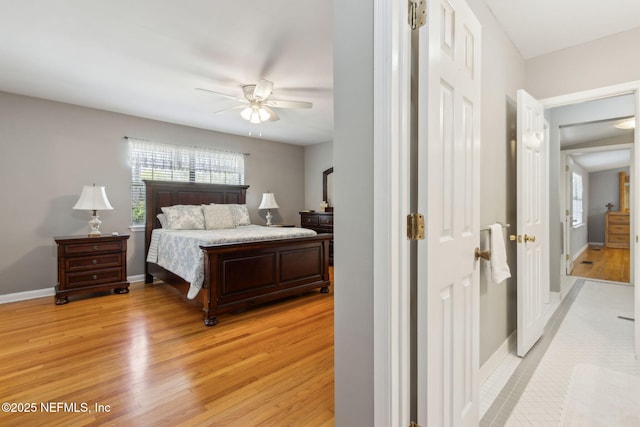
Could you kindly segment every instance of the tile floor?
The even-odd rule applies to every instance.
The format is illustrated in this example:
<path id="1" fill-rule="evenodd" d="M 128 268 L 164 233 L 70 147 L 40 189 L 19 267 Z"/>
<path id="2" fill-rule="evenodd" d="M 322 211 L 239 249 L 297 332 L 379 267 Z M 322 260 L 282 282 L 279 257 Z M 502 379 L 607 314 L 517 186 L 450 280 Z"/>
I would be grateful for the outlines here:
<path id="1" fill-rule="evenodd" d="M 633 348 L 633 321 L 618 319 L 618 315 L 630 315 L 633 311 L 633 286 L 591 281 L 577 280 L 573 289 L 573 278 L 565 278 L 562 283 L 562 303 L 549 306 L 550 319 L 543 337 L 523 360 L 510 353 L 481 388 L 481 426 L 529 427 L 534 426 L 558 426 L 570 377 L 574 366 L 581 363 L 587 363 L 630 374 L 640 376 L 640 361 L 635 359 Z"/>

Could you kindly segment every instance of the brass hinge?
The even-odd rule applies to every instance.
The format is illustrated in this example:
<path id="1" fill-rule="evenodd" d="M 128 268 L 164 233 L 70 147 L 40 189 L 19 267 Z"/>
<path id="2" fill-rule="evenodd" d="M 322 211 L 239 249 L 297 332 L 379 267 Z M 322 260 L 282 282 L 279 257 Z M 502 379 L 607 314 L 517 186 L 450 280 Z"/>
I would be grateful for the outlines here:
<path id="1" fill-rule="evenodd" d="M 567 217 L 568 216 L 570 215 L 570 211 L 568 210 L 565 211 Z"/>
<path id="2" fill-rule="evenodd" d="M 424 228 L 425 230 L 424 216 L 419 213 L 414 213 L 407 215 L 407 238 L 411 240 L 424 240 Z"/>
<path id="3" fill-rule="evenodd" d="M 410 425 L 410 427 L 420 427 L 420 425 L 415 422 L 412 421 Z"/>
<path id="4" fill-rule="evenodd" d="M 569 254 L 566 254 L 566 259 L 565 257 L 566 261 L 569 261 L 570 257 Z"/>
<path id="5" fill-rule="evenodd" d="M 565 165 L 565 171 L 568 171 L 566 172 L 570 171 L 570 169 L 569 165 Z"/>
<path id="6" fill-rule="evenodd" d="M 409 11 L 408 15 L 409 20 L 409 24 L 412 30 L 414 30 L 423 26 L 426 24 L 427 17 L 426 10 L 426 0 L 409 0 Z"/>

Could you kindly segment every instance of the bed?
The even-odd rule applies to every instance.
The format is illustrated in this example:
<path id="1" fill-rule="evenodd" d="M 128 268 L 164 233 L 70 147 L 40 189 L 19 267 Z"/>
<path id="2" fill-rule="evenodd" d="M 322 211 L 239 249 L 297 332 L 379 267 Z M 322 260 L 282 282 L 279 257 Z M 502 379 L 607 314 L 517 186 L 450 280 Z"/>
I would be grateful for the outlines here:
<path id="1" fill-rule="evenodd" d="M 329 244 L 332 234 L 318 234 L 304 237 L 279 237 L 275 240 L 265 240 L 248 242 L 205 244 L 198 245 L 202 256 L 202 284 L 197 297 L 201 300 L 205 326 L 217 325 L 219 314 L 318 289 L 323 293 L 329 292 Z M 155 229 L 162 229 L 158 216 L 164 208 L 177 205 L 245 204 L 247 185 L 231 185 L 145 181 L 146 195 L 145 259 L 153 259 L 153 254 L 149 254 Z M 145 283 L 152 283 L 155 278 L 182 288 L 188 287 L 193 294 L 193 284 L 183 278 L 153 262 L 145 262 Z"/>

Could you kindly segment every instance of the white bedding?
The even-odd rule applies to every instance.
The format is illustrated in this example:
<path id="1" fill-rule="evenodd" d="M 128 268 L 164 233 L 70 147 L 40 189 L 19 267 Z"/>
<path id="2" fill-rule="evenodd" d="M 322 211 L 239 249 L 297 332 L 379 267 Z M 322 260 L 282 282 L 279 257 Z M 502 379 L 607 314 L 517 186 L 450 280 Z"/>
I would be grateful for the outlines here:
<path id="1" fill-rule="evenodd" d="M 195 298 L 202 287 L 204 277 L 203 258 L 203 252 L 199 246 L 210 244 L 235 243 L 293 238 L 313 236 L 317 234 L 314 230 L 300 228 L 284 227 L 267 227 L 255 225 L 247 225 L 229 229 L 205 230 L 178 230 L 156 229 L 152 231 L 150 246 L 147 257 L 147 262 L 155 263 L 177 275 L 191 284 L 187 297 L 191 299 Z"/>

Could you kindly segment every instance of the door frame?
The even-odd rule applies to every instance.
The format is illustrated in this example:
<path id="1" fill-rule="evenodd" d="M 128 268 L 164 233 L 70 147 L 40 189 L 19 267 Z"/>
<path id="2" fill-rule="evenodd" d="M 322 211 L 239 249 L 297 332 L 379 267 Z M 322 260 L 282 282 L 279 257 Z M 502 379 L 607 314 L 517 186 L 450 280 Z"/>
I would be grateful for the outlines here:
<path id="1" fill-rule="evenodd" d="M 634 148 L 632 148 L 632 158 L 630 170 L 630 182 L 637 182 L 635 175 L 635 170 L 640 161 L 640 81 L 633 81 L 620 84 L 603 87 L 547 98 L 540 100 L 545 109 L 557 107 L 621 95 L 635 94 L 635 115 L 636 125 L 634 135 Z M 640 269 L 633 266 L 639 262 L 640 250 L 638 250 L 638 228 L 640 216 L 640 185 L 635 185 L 631 192 L 631 213 L 630 217 L 632 242 L 630 246 L 631 268 L 631 277 L 632 283 L 637 284 L 634 288 L 634 312 L 636 318 L 640 318 Z M 640 322 L 634 322 L 634 346 L 636 358 L 640 358 Z"/>
<path id="2" fill-rule="evenodd" d="M 406 233 L 406 217 L 410 210 L 410 153 L 411 135 L 409 127 L 411 110 L 410 99 L 411 75 L 411 30 L 408 24 L 407 1 L 391 0 L 374 2 L 374 92 L 373 96 L 374 116 L 374 147 L 373 184 L 374 245 L 373 249 L 374 271 L 373 309 L 374 355 L 374 425 L 379 427 L 395 425 L 409 425 L 411 413 L 411 394 L 410 366 L 411 362 L 410 311 L 410 248 Z"/>

